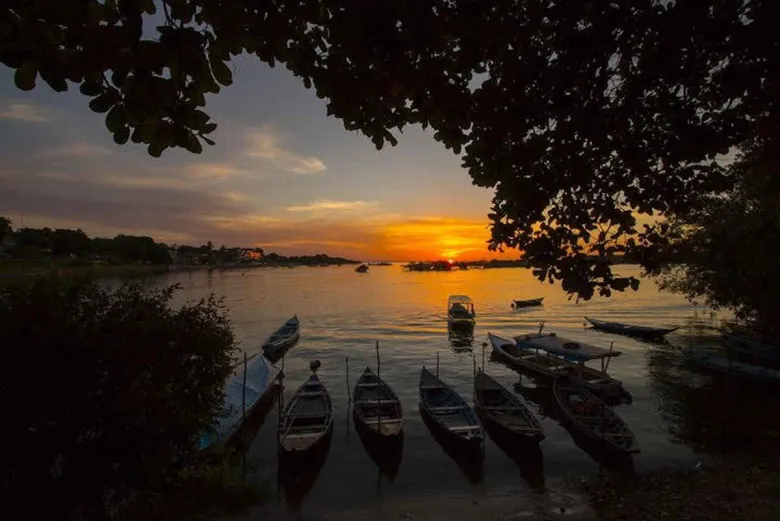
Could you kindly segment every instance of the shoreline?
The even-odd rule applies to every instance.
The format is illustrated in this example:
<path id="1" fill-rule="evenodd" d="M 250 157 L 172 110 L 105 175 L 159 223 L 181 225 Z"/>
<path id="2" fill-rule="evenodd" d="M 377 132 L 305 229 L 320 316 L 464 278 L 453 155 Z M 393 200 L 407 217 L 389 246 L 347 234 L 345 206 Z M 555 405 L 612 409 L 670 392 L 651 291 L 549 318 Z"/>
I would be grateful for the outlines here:
<path id="1" fill-rule="evenodd" d="M 676 471 L 664 470 L 638 474 L 636 481 L 616 480 L 606 473 L 584 482 L 582 488 L 600 521 L 656 521 L 660 519 L 703 520 L 725 519 L 731 521 L 774 521 L 780 518 L 780 461 L 775 457 L 755 457 L 737 454 L 717 458 L 711 464 L 696 469 Z"/>
<path id="2" fill-rule="evenodd" d="M 135 278 L 149 276 L 155 276 L 178 272 L 213 271 L 228 271 L 267 268 L 327 267 L 359 264 L 358 262 L 321 264 L 287 263 L 265 264 L 231 264 L 197 265 L 178 264 L 164 265 L 132 264 L 82 264 L 25 262 L 13 260 L 0 262 L 0 279 L 31 276 L 94 276 L 98 278 Z"/>

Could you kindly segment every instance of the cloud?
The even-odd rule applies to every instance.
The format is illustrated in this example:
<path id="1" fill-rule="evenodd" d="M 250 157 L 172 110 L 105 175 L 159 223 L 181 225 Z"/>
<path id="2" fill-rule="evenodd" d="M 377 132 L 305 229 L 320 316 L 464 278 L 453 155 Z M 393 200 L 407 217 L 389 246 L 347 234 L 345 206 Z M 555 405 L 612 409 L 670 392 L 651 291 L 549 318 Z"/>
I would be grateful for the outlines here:
<path id="1" fill-rule="evenodd" d="M 344 211 L 365 210 L 378 206 L 379 202 L 355 201 L 337 201 L 324 199 L 312 202 L 305 205 L 290 206 L 285 209 L 289 212 L 305 212 L 328 211 Z"/>
<path id="2" fill-rule="evenodd" d="M 225 163 L 191 163 L 185 167 L 186 172 L 196 179 L 200 179 L 221 180 L 245 174 L 245 171 L 232 165 Z"/>
<path id="3" fill-rule="evenodd" d="M 265 126 L 259 129 L 250 130 L 247 135 L 249 146 L 246 151 L 246 155 L 253 158 L 259 158 L 284 171 L 300 175 L 323 173 L 326 169 L 325 165 L 318 157 L 298 155 L 282 146 L 280 136 L 271 127 Z"/>
<path id="4" fill-rule="evenodd" d="M 112 150 L 106 147 L 85 142 L 73 142 L 45 152 L 41 156 L 48 157 L 79 157 L 83 158 L 105 156 L 111 154 Z"/>
<path id="5" fill-rule="evenodd" d="M 40 123 L 50 121 L 50 111 L 44 108 L 30 103 L 20 102 L 10 102 L 6 107 L 0 110 L 0 119 L 9 119 L 19 121 L 34 123 Z"/>

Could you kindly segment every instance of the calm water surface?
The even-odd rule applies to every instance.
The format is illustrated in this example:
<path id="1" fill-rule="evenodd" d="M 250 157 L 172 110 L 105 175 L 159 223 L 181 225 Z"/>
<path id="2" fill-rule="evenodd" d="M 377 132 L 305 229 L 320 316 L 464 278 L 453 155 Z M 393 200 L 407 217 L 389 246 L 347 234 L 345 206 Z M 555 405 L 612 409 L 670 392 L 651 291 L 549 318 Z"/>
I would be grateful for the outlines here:
<path id="1" fill-rule="evenodd" d="M 670 345 L 653 345 L 584 328 L 583 316 L 644 324 L 682 326 L 668 341 L 685 345 L 689 335 L 711 334 L 718 320 L 710 311 L 696 307 L 679 296 L 659 292 L 651 280 L 643 280 L 640 290 L 578 303 L 568 300 L 559 286 L 541 285 L 527 269 L 499 269 L 425 273 L 401 271 L 400 266 L 372 267 L 368 274 L 356 274 L 352 266 L 336 267 L 181 273 L 169 275 L 161 282 L 182 284 L 181 298 L 196 299 L 212 292 L 225 298 L 238 339 L 249 354 L 256 353 L 269 334 L 295 312 L 302 322 L 301 339 L 284 360 L 286 399 L 308 377 L 308 362 L 317 359 L 323 363 L 319 373 L 331 393 L 336 413 L 333 441 L 321 470 L 303 499 L 291 506 L 280 492 L 279 512 L 294 517 L 340 517 L 346 509 L 378 513 L 410 498 L 446 498 L 452 505 L 502 494 L 532 498 L 561 485 L 571 478 L 593 474 L 600 466 L 556 421 L 545 416 L 546 408 L 534 401 L 533 380 L 522 377 L 532 409 L 542 415 L 546 438 L 541 444 L 542 463 L 531 470 L 522 469 L 488 439 L 486 443 L 483 476 L 468 474 L 437 444 L 421 420 L 417 406 L 417 387 L 421 365 L 434 368 L 439 352 L 441 377 L 470 400 L 473 368 L 472 352 L 452 347 L 448 339 L 445 315 L 448 294 L 466 294 L 474 298 L 477 314 L 473 355 L 481 366 L 482 345 L 488 331 L 508 336 L 537 330 L 541 320 L 547 330 L 569 338 L 622 351 L 623 355 L 612 360 L 609 370 L 632 394 L 635 402 L 616 409 L 636 435 L 642 452 L 632 461 L 635 470 L 691 466 L 701 458 L 686 432 L 700 429 L 685 422 L 681 410 L 697 406 L 686 402 L 678 382 L 665 380 L 666 375 L 676 370 Z M 402 401 L 405 414 L 405 434 L 402 464 L 394 480 L 382 476 L 362 445 L 348 414 L 347 359 L 351 386 L 365 366 L 376 367 L 374 341 L 380 342 L 382 377 L 392 385 Z M 258 470 L 255 479 L 276 483 L 276 415 L 274 411 L 261 428 L 250 450 L 250 461 Z M 510 388 L 522 380 L 517 373 L 491 360 L 487 351 L 487 371 Z M 510 306 L 512 299 L 531 298 L 545 296 L 544 306 L 514 311 Z M 638 267 L 618 267 L 624 275 L 639 275 Z M 701 378 L 684 374 L 686 385 Z"/>

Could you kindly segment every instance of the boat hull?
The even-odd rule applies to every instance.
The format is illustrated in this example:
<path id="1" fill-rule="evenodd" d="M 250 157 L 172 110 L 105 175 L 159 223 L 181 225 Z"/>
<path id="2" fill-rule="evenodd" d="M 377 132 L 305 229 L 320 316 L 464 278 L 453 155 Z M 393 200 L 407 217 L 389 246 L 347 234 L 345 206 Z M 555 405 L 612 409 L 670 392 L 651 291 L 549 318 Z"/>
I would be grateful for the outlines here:
<path id="1" fill-rule="evenodd" d="M 633 435 L 622 420 L 611 409 L 607 409 L 604 414 L 604 418 L 608 418 L 613 422 L 618 422 L 623 427 L 625 436 L 630 436 L 631 444 L 627 448 L 620 445 L 608 436 L 587 427 L 580 421 L 575 418 L 570 408 L 563 403 L 562 394 L 558 387 L 558 381 L 556 381 L 553 388 L 554 398 L 559 420 L 565 427 L 572 430 L 581 439 L 595 447 L 598 447 L 599 451 L 605 454 L 615 455 L 620 454 L 634 454 L 640 452 L 637 446 L 636 441 Z M 602 403 L 600 407 L 606 407 L 606 403 Z"/>
<path id="2" fill-rule="evenodd" d="M 396 394 L 388 384 L 367 367 L 356 383 L 353 393 L 353 416 L 356 426 L 360 426 L 366 431 L 366 435 L 380 439 L 385 437 L 389 440 L 402 436 L 403 426 L 403 410 Z"/>
<path id="3" fill-rule="evenodd" d="M 767 362 L 773 364 L 780 364 L 780 345 L 760 341 L 749 338 L 742 335 L 730 333 L 724 333 L 721 338 L 723 344 L 730 352 L 739 356 L 753 360 Z"/>
<path id="4" fill-rule="evenodd" d="M 664 336 L 677 330 L 679 328 L 656 328 L 644 326 L 639 326 L 602 321 L 585 317 L 585 320 L 592 324 L 593 328 L 609 333 L 632 337 L 650 341 L 658 341 L 662 340 Z"/>
<path id="5" fill-rule="evenodd" d="M 573 363 L 552 355 L 535 354 L 529 349 L 518 347 L 521 351 L 527 351 L 518 356 L 512 355 L 499 345 L 494 336 L 490 335 L 493 351 L 498 358 L 514 369 L 535 376 L 550 379 L 563 375 L 576 379 L 589 391 L 597 395 L 611 405 L 632 402 L 632 395 L 622 387 L 622 383 L 605 374 L 583 365 Z M 593 382 L 588 378 L 593 377 Z M 504 343 L 512 343 L 505 340 Z M 607 383 L 603 383 L 606 379 Z"/>
<path id="6" fill-rule="evenodd" d="M 295 316 L 274 332 L 266 343 L 262 347 L 263 353 L 266 358 L 273 362 L 277 361 L 291 348 L 299 341 L 300 335 L 300 323 L 296 316 Z M 290 331 L 281 336 L 281 333 L 291 325 Z"/>
<path id="7" fill-rule="evenodd" d="M 480 402 L 475 402 L 475 410 L 485 430 L 492 439 L 499 438 L 507 442 L 528 445 L 532 445 L 537 444 L 545 439 L 545 435 L 541 432 L 531 433 L 525 433 L 512 430 L 502 423 L 495 420 L 485 407 Z"/>
<path id="8" fill-rule="evenodd" d="M 284 452 L 292 454 L 304 454 L 316 448 L 332 435 L 333 425 L 333 405 L 329 394 L 326 388 L 320 381 L 316 375 L 312 375 L 296 392 L 281 414 L 278 436 L 280 449 Z"/>
<path id="9" fill-rule="evenodd" d="M 420 403 L 420 412 L 423 419 L 428 425 L 430 430 L 435 431 L 435 435 L 452 447 L 464 450 L 475 450 L 481 448 L 483 441 L 483 436 L 477 436 L 465 437 L 453 432 L 443 425 L 434 414 Z"/>
<path id="10" fill-rule="evenodd" d="M 689 363 L 706 370 L 723 374 L 727 374 L 759 382 L 776 384 L 780 384 L 780 370 L 772 369 L 753 364 L 736 361 L 730 361 L 726 357 L 706 355 L 691 355 L 688 359 Z"/>
<path id="11" fill-rule="evenodd" d="M 542 306 L 544 298 L 537 298 L 539 299 L 519 300 L 513 300 L 513 306 L 516 308 L 531 307 L 538 306 Z"/>

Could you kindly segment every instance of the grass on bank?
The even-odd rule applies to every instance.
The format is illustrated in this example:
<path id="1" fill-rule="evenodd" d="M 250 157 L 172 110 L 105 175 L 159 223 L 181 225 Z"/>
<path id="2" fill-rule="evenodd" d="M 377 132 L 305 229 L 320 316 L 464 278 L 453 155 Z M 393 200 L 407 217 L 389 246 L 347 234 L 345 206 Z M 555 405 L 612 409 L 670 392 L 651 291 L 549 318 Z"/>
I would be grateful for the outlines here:
<path id="1" fill-rule="evenodd" d="M 187 521 L 204 520 L 248 511 L 252 507 L 268 501 L 271 495 L 269 487 L 244 478 L 252 473 L 252 469 L 244 466 L 241 453 L 229 449 L 210 453 L 202 457 L 196 462 L 184 468 L 165 487 L 152 491 L 145 490 L 135 491 L 128 500 L 116 506 L 112 517 L 116 521 Z"/>

